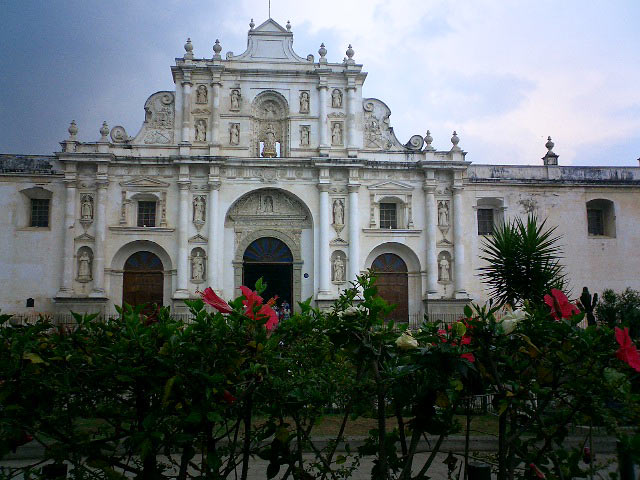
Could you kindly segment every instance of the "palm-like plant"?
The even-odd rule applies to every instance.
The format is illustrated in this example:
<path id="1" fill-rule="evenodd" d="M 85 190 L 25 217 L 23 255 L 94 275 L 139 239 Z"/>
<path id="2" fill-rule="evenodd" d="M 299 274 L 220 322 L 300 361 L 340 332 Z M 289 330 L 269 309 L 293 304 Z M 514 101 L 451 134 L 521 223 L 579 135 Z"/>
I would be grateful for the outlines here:
<path id="1" fill-rule="evenodd" d="M 565 275 L 563 266 L 559 262 L 562 252 L 557 243 L 560 237 L 552 235 L 556 228 L 545 229 L 546 220 L 539 223 L 536 216 L 529 215 L 525 224 L 521 218 L 517 218 L 496 228 L 492 236 L 486 239 L 481 250 L 482 254 L 481 259 L 487 262 L 487 265 L 479 269 L 482 280 L 488 286 L 492 298 L 500 305 L 509 304 L 515 307 L 520 305 L 526 300 L 536 303 L 541 303 L 545 294 L 553 288 L 562 290 L 565 285 Z"/>

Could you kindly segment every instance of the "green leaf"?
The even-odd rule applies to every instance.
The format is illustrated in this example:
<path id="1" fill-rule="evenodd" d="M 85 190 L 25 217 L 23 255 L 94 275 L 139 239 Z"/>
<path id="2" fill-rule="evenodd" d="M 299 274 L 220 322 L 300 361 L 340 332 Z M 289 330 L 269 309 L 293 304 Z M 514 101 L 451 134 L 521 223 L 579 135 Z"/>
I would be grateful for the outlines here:
<path id="1" fill-rule="evenodd" d="M 163 406 L 167 406 L 167 402 L 174 384 L 177 378 L 177 376 L 173 376 L 167 380 L 164 387 L 163 392 L 162 402 Z"/>
<path id="2" fill-rule="evenodd" d="M 28 360 L 35 364 L 43 363 L 47 364 L 46 363 L 38 354 L 30 352 L 25 352 L 22 357 L 23 359 Z"/>
<path id="3" fill-rule="evenodd" d="M 470 318 L 473 316 L 472 310 L 470 306 L 469 305 L 465 305 L 464 309 L 464 313 L 465 317 Z"/>
<path id="4" fill-rule="evenodd" d="M 346 456 L 342 455 L 338 455 L 336 458 L 336 464 L 340 465 L 345 463 L 347 459 Z"/>

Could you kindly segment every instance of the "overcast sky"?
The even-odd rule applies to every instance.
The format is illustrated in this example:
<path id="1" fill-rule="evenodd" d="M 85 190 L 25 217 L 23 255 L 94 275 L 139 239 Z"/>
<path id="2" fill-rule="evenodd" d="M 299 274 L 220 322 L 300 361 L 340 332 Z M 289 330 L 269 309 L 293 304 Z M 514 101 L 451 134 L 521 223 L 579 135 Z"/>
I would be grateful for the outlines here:
<path id="1" fill-rule="evenodd" d="M 283 25 L 291 20 L 295 51 L 301 56 L 316 52 L 324 41 L 329 62 L 341 62 L 349 42 L 354 46 L 356 60 L 368 74 L 362 95 L 381 99 L 392 109 L 391 124 L 401 142 L 430 128 L 436 149 L 449 150 L 452 130 L 457 130 L 468 160 L 476 163 L 541 164 L 546 137 L 551 134 L 563 165 L 637 165 L 640 149 L 640 1 L 506 0 L 349 0 L 272 0 L 271 17 Z M 196 58 L 211 57 L 214 40 L 219 37 L 224 52 L 243 53 L 250 18 L 259 24 L 268 17 L 267 0 L 111 0 L 105 3 L 91 0 L 3 0 L 0 36 L 0 153 L 49 154 L 58 150 L 72 118 L 77 121 L 80 141 L 96 141 L 102 121 L 125 127 L 129 135 L 137 133 L 144 118 L 143 104 L 149 95 L 159 90 L 174 90 L 169 66 L 184 53 L 185 38 L 191 37 Z"/>

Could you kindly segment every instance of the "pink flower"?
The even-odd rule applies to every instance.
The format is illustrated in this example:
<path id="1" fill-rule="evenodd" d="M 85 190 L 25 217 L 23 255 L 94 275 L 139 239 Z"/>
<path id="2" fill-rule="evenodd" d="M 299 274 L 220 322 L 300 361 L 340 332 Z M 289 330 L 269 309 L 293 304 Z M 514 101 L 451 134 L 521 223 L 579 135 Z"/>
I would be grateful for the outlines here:
<path id="1" fill-rule="evenodd" d="M 243 304 L 245 307 L 245 315 L 253 320 L 262 320 L 266 318 L 265 328 L 269 331 L 273 330 L 278 323 L 278 317 L 274 310 L 271 308 L 277 297 L 271 299 L 263 306 L 263 299 L 257 292 L 252 290 L 245 286 L 241 286 L 240 289 L 242 292 L 244 297 Z"/>
<path id="2" fill-rule="evenodd" d="M 629 336 L 628 326 L 623 330 L 617 327 L 615 329 L 615 337 L 620 346 L 616 353 L 616 357 L 626 363 L 631 367 L 638 372 L 640 372 L 640 354 Z"/>
<path id="3" fill-rule="evenodd" d="M 556 320 L 571 318 L 571 316 L 580 312 L 578 308 L 575 305 L 571 304 L 565 294 L 561 291 L 556 289 L 551 289 L 551 295 L 544 295 L 544 301 L 550 308 L 552 317 Z"/>
<path id="4" fill-rule="evenodd" d="M 227 303 L 218 296 L 215 293 L 209 286 L 202 292 L 198 292 L 201 296 L 203 301 L 216 309 L 222 313 L 231 313 L 232 309 Z"/>

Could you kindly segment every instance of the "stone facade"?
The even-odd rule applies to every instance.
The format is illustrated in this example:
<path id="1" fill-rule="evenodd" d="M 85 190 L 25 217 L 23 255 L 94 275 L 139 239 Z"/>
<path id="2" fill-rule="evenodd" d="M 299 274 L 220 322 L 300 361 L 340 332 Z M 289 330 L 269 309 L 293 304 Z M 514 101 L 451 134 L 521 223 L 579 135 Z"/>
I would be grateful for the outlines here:
<path id="1" fill-rule="evenodd" d="M 27 299 L 33 299 L 36 312 L 96 310 L 110 313 L 123 299 L 127 271 L 135 271 L 135 253 L 150 252 L 157 261 L 163 303 L 181 312 L 184 300 L 209 285 L 226 299 L 237 295 L 251 246 L 265 237 L 285 245 L 292 273 L 291 290 L 293 303 L 311 296 L 318 306 L 328 306 L 348 282 L 387 253 L 399 257 L 405 269 L 408 316 L 419 318 L 425 312 L 459 312 L 468 300 L 482 301 L 487 296 L 475 272 L 480 267 L 479 252 L 486 229 L 512 217 L 535 213 L 557 227 L 564 246 L 566 265 L 574 294 L 585 284 L 593 290 L 640 288 L 640 167 L 560 167 L 550 139 L 541 166 L 471 165 L 454 131 L 449 149 L 436 151 L 430 134 L 413 136 L 403 145 L 390 127 L 390 108 L 378 99 L 361 97 L 366 75 L 349 45 L 343 63 L 330 63 L 323 44 L 318 59 L 299 57 L 293 50 L 293 33 L 270 19 L 249 31 L 247 51 L 222 58 L 220 42 L 215 41 L 212 58 L 195 58 L 190 40 L 183 55 L 171 69 L 176 90 L 153 93 L 144 105 L 145 121 L 136 136 L 129 136 L 123 127 L 102 125 L 97 142 L 79 142 L 75 122 L 69 128 L 70 136 L 54 156 L 0 155 L 0 219 L 1 309 L 5 312 L 25 313 Z"/>

